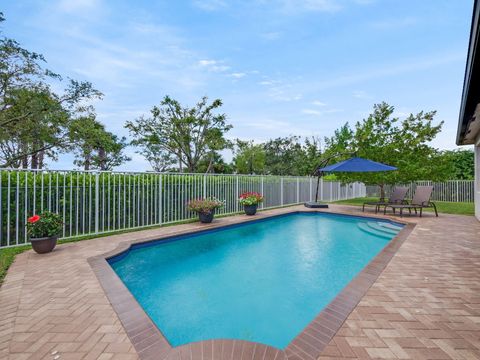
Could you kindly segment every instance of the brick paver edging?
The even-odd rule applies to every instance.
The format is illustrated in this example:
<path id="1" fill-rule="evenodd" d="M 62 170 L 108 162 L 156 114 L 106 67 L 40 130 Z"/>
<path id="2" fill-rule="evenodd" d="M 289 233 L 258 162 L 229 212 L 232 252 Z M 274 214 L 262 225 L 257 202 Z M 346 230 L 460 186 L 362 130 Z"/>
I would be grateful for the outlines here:
<path id="1" fill-rule="evenodd" d="M 173 348 L 126 287 L 107 262 L 108 259 L 129 250 L 132 245 L 136 244 L 169 239 L 176 236 L 207 231 L 211 229 L 231 227 L 233 225 L 212 224 L 201 230 L 195 230 L 181 231 L 164 236 L 124 242 L 111 252 L 89 258 L 88 261 L 105 292 L 113 308 L 117 314 L 141 360 L 162 359 L 199 359 L 293 359 L 315 360 L 321 353 L 380 274 L 415 227 L 413 223 L 404 223 L 404 228 L 388 244 L 311 322 L 284 350 L 279 349 L 263 344 L 238 340 L 210 340 L 193 343 Z M 284 214 L 267 216 L 260 219 L 252 219 L 243 222 L 260 221 L 273 217 L 286 215 Z M 292 211 L 285 214 L 305 212 L 322 212 L 317 210 Z M 344 216 L 363 217 L 360 215 L 348 215 Z M 374 216 L 363 216 L 370 218 Z"/>

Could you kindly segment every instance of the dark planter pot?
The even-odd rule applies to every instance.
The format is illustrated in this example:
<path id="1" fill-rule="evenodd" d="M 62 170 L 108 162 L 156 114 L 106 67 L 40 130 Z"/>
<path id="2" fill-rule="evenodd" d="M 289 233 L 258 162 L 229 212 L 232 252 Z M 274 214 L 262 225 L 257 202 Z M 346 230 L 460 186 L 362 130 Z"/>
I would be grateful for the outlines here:
<path id="1" fill-rule="evenodd" d="M 198 213 L 199 215 L 199 219 L 201 223 L 210 223 L 212 222 L 214 217 L 215 209 L 214 209 L 209 213 Z"/>
<path id="2" fill-rule="evenodd" d="M 57 239 L 56 235 L 55 237 L 33 238 L 29 239 L 32 245 L 33 250 L 39 254 L 42 254 L 50 252 L 54 249 L 57 243 Z"/>
<path id="3" fill-rule="evenodd" d="M 256 214 L 258 206 L 258 204 L 254 205 L 244 205 L 244 208 L 245 214 L 251 216 Z"/>

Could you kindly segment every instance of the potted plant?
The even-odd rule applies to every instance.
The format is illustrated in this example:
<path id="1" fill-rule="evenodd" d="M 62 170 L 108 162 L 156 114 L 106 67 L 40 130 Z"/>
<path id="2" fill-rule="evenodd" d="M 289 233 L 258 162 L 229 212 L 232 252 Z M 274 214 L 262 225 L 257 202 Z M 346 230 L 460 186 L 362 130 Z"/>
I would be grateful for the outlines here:
<path id="1" fill-rule="evenodd" d="M 192 200 L 188 202 L 187 206 L 189 210 L 198 213 L 200 222 L 205 223 L 211 223 L 213 219 L 214 215 L 216 209 L 224 206 L 224 202 L 221 201 L 215 198 L 206 198 L 204 199 L 198 199 Z"/>
<path id="2" fill-rule="evenodd" d="M 256 192 L 246 192 L 242 194 L 241 194 L 239 198 L 239 200 L 240 204 L 244 206 L 244 210 L 246 215 L 255 215 L 257 211 L 258 205 L 259 204 L 264 200 L 263 196 L 260 193 Z"/>
<path id="3" fill-rule="evenodd" d="M 45 212 L 39 215 L 35 215 L 27 219 L 27 232 L 34 251 L 40 254 L 51 252 L 55 248 L 58 237 L 62 229 L 63 224 L 59 215 L 51 212 Z"/>

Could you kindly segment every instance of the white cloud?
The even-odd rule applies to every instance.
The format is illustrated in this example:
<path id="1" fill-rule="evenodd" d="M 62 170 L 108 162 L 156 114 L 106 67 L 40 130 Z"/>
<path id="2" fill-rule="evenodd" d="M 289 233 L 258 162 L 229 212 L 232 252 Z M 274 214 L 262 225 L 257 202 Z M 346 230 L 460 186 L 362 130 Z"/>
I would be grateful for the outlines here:
<path id="1" fill-rule="evenodd" d="M 272 134 L 289 135 L 310 136 L 316 132 L 316 129 L 310 128 L 297 123 L 293 124 L 290 122 L 282 120 L 263 118 L 261 118 L 256 121 L 252 121 L 242 122 L 234 128 L 240 130 L 243 128 L 248 128 L 249 134 L 251 134 L 251 128 L 258 130 L 257 135 L 257 141 L 260 142 L 272 138 Z"/>
<path id="2" fill-rule="evenodd" d="M 314 100 L 313 102 L 312 100 L 312 105 L 319 106 L 323 107 L 327 105 L 327 104 L 318 100 Z"/>
<path id="3" fill-rule="evenodd" d="M 310 115 L 314 115 L 318 116 L 322 115 L 322 112 L 318 110 L 310 109 L 303 109 L 302 112 L 304 114 Z"/>
<path id="4" fill-rule="evenodd" d="M 461 62 L 465 61 L 465 54 L 461 52 L 450 52 L 448 53 L 433 53 L 425 57 L 410 58 L 401 60 L 395 63 L 387 63 L 384 65 L 374 65 L 365 69 L 358 69 L 353 72 L 342 75 L 338 74 L 329 79 L 315 82 L 308 82 L 300 84 L 296 84 L 296 86 L 302 88 L 304 92 L 312 93 L 333 88 L 346 86 L 382 78 L 390 77 L 412 72 L 423 71 L 436 67 L 457 62 Z"/>
<path id="5" fill-rule="evenodd" d="M 246 73 L 242 72 L 233 72 L 235 73 L 231 73 L 230 76 L 237 79 L 242 78 L 246 76 Z"/>
<path id="6" fill-rule="evenodd" d="M 230 69 L 230 66 L 225 65 L 223 62 L 209 59 L 205 59 L 203 60 L 199 60 L 198 62 L 198 66 L 201 67 L 205 68 L 209 71 L 214 72 L 222 72 L 226 71 Z"/>
<path id="7" fill-rule="evenodd" d="M 331 108 L 333 109 L 322 110 L 324 111 L 313 109 L 303 109 L 302 112 L 303 114 L 315 116 L 322 116 L 326 114 L 330 114 L 334 113 L 343 112 L 343 110 L 339 109 Z"/>
<path id="8" fill-rule="evenodd" d="M 266 78 L 266 79 L 257 83 L 267 89 L 267 95 L 271 98 L 276 101 L 281 101 L 286 102 L 297 101 L 303 98 L 302 92 L 296 90 L 292 90 L 293 86 L 285 80 L 274 80 Z"/>
<path id="9" fill-rule="evenodd" d="M 269 80 L 265 80 L 258 82 L 259 85 L 266 86 L 274 85 L 275 83 L 275 81 Z"/>
<path id="10" fill-rule="evenodd" d="M 215 65 L 217 62 L 214 60 L 201 60 L 197 63 L 201 66 L 206 66 Z"/>

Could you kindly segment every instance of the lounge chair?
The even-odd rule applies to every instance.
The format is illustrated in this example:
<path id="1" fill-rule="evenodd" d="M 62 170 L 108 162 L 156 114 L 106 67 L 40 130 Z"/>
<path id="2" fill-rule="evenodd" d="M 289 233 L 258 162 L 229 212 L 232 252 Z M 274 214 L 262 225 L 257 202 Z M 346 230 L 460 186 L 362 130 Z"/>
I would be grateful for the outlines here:
<path id="1" fill-rule="evenodd" d="M 409 189 L 408 187 L 395 187 L 395 188 L 390 197 L 388 200 L 383 199 L 385 198 L 380 198 L 380 200 L 376 202 L 364 202 L 363 205 L 362 210 L 364 213 L 365 207 L 366 206 L 375 206 L 375 212 L 376 214 L 379 210 L 381 206 L 385 206 L 393 204 L 405 204 L 405 198 L 407 193 Z"/>
<path id="2" fill-rule="evenodd" d="M 403 216 L 403 210 L 408 208 L 410 215 L 413 208 L 416 215 L 419 208 L 420 216 L 422 218 L 422 210 L 425 208 L 434 208 L 435 214 L 438 217 L 437 209 L 435 203 L 431 202 L 430 200 L 433 189 L 433 186 L 417 186 L 412 201 L 408 204 L 394 204 L 385 206 L 384 211 L 385 215 L 387 207 L 391 207 L 394 213 L 396 209 L 400 209 L 400 216 Z"/>

